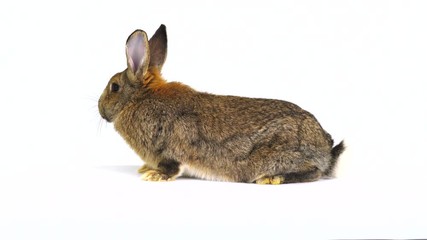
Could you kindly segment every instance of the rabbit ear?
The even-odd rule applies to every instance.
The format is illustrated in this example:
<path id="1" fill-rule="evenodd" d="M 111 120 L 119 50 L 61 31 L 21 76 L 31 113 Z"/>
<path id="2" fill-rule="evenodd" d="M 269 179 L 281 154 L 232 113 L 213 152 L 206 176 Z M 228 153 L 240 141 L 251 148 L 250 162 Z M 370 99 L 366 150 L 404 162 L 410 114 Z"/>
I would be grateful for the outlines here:
<path id="1" fill-rule="evenodd" d="M 166 26 L 162 24 L 156 31 L 149 41 L 150 53 L 150 67 L 152 66 L 161 69 L 166 59 L 167 51 L 167 41 Z"/>
<path id="2" fill-rule="evenodd" d="M 148 40 L 147 36 L 145 32 L 141 30 L 135 30 L 128 38 L 126 44 L 126 53 L 128 69 L 128 72 L 133 79 L 135 80 L 145 75 L 146 71 L 147 71 L 150 59 L 149 54 L 150 56 L 149 49 Z"/>

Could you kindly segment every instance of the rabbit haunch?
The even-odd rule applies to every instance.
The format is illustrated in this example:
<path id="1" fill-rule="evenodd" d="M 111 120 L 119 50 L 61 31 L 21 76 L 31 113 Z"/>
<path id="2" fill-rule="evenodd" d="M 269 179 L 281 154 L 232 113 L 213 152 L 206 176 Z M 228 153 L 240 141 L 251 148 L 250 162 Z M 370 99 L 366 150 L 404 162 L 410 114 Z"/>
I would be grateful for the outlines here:
<path id="1" fill-rule="evenodd" d="M 222 96 L 199 92 L 183 84 L 175 82 L 166 82 L 161 75 L 161 69 L 166 58 L 167 46 L 166 28 L 162 25 L 149 41 L 144 31 L 138 29 L 128 37 L 126 52 L 128 68 L 111 79 L 99 101 L 100 116 L 113 123 L 117 131 L 143 160 L 145 164 L 140 170 L 143 180 L 162 181 L 172 180 L 183 174 L 210 180 L 265 183 L 272 184 L 315 181 L 323 177 L 331 176 L 339 156 L 344 149 L 343 142 L 334 147 L 332 138 L 321 126 L 312 114 L 289 102 L 279 100 L 246 98 L 234 96 Z M 113 83 L 121 87 L 113 92 L 109 86 Z"/>

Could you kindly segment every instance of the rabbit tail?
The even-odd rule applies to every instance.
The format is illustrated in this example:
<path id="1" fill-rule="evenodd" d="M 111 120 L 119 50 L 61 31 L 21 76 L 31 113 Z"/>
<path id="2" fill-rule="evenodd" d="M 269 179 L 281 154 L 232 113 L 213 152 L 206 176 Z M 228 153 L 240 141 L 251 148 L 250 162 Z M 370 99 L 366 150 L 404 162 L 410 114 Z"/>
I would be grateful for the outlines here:
<path id="1" fill-rule="evenodd" d="M 339 144 L 332 148 L 331 153 L 331 158 L 329 167 L 324 171 L 324 176 L 327 177 L 332 177 L 335 168 L 339 157 L 340 155 L 345 149 L 344 141 L 341 141 Z"/>

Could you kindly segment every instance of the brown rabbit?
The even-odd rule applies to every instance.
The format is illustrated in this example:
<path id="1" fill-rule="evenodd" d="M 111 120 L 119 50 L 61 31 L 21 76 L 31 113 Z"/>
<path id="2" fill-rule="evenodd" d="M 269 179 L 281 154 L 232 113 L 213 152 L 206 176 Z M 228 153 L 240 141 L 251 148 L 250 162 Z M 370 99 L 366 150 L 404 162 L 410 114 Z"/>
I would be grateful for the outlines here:
<path id="1" fill-rule="evenodd" d="M 149 41 L 145 31 L 137 30 L 130 35 L 126 43 L 127 69 L 112 77 L 99 100 L 99 111 L 102 117 L 109 122 L 114 122 L 115 128 L 140 157 L 145 161 L 145 165 L 139 169 L 143 180 L 152 181 L 167 181 L 175 179 L 182 174 L 212 180 L 269 184 L 276 184 L 315 181 L 323 177 L 331 177 L 338 158 L 345 148 L 343 142 L 334 147 L 332 138 L 321 126 L 312 114 L 289 102 L 277 100 L 248 98 L 232 96 L 221 96 L 198 92 L 187 86 L 177 82 L 166 82 L 161 75 L 161 70 L 166 58 L 167 44 L 166 27 L 162 24 Z"/>

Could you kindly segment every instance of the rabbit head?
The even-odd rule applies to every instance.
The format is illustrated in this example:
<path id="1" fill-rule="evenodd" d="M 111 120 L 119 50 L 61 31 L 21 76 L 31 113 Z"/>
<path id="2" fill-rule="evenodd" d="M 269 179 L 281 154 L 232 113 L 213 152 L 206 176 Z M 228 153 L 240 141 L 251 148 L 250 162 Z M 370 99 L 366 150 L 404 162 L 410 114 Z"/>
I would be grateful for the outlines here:
<path id="1" fill-rule="evenodd" d="M 126 42 L 126 48 L 127 68 L 122 72 L 115 74 L 110 80 L 103 92 L 98 103 L 99 112 L 102 117 L 109 122 L 114 122 L 116 117 L 129 103 L 138 98 L 149 87 L 150 83 L 153 79 L 152 74 L 147 74 L 149 70 L 159 74 L 165 60 L 167 51 L 167 38 L 165 25 L 161 25 L 149 41 L 147 35 L 143 30 L 136 30 L 129 36 Z"/>

